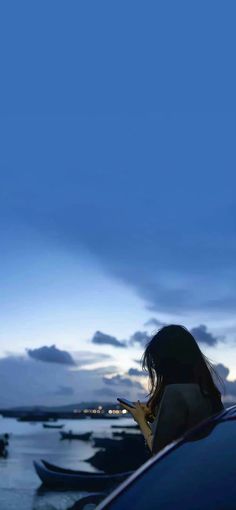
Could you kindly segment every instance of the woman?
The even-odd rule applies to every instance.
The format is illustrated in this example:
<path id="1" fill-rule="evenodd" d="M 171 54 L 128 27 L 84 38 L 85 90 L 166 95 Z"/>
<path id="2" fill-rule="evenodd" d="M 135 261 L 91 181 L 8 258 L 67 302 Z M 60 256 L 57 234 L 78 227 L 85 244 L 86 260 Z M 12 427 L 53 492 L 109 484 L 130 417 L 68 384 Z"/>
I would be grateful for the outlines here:
<path id="1" fill-rule="evenodd" d="M 213 380 L 213 372 L 222 384 L 222 381 L 207 358 L 201 351 L 196 341 L 192 335 L 183 325 L 169 325 L 160 329 L 147 344 L 143 356 L 142 369 L 148 372 L 151 385 L 150 397 L 146 404 L 139 401 L 135 403 L 135 408 L 122 404 L 133 416 L 134 420 L 138 423 L 150 450 L 153 456 L 169 443 L 183 435 L 185 431 L 193 427 L 210 416 L 221 411 L 224 407 L 221 401 L 221 394 Z"/>

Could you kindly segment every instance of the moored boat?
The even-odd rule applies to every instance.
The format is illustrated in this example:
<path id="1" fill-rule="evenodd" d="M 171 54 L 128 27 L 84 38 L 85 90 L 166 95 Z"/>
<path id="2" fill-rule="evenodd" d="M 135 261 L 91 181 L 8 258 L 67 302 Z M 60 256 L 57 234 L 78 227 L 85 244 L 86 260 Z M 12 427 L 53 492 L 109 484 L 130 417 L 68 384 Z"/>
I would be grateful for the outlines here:
<path id="1" fill-rule="evenodd" d="M 86 440 L 84 441 L 89 440 L 92 434 L 92 432 L 80 433 L 73 433 L 72 431 L 64 432 L 66 431 L 62 431 L 60 432 L 61 436 L 61 439 L 69 439 L 69 440 L 73 439 Z"/>
<path id="2" fill-rule="evenodd" d="M 139 429 L 139 425 L 137 424 L 135 425 L 111 425 L 111 428 L 126 429 Z"/>
<path id="3" fill-rule="evenodd" d="M 39 461 L 34 461 L 34 466 L 37 473 L 44 485 L 51 487 L 76 488 L 74 489 L 88 491 L 108 489 L 120 483 L 129 477 L 134 471 L 130 471 L 113 474 L 107 474 L 103 472 L 97 472 L 93 473 L 85 471 L 62 468 L 54 465 L 44 460 Z"/>
<path id="4" fill-rule="evenodd" d="M 115 436 L 122 437 L 126 437 L 124 438 L 130 437 L 131 439 L 140 435 L 141 435 L 141 431 L 140 433 L 138 432 L 134 432 L 118 431 L 113 431 L 112 434 L 112 436 L 117 437 Z"/>
<path id="5" fill-rule="evenodd" d="M 60 424 L 56 425 L 57 424 L 53 425 L 55 424 L 44 423 L 43 426 L 44 428 L 53 429 L 60 429 L 64 427 L 64 424 Z"/>

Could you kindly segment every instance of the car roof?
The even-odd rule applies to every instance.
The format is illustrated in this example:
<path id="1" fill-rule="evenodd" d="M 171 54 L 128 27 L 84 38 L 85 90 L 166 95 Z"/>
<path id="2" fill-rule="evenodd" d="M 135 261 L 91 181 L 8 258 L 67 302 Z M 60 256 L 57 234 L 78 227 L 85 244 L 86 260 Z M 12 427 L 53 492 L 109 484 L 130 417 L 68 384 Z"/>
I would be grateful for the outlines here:
<path id="1" fill-rule="evenodd" d="M 144 472 L 149 469 L 158 462 L 162 460 L 164 457 L 182 444 L 188 441 L 190 435 L 203 429 L 207 426 L 211 425 L 216 425 L 220 423 L 232 420 L 236 420 L 236 404 L 231 406 L 224 409 L 218 413 L 202 421 L 201 423 L 187 431 L 183 436 L 169 444 L 156 454 L 149 459 L 136 470 L 123 482 L 116 488 L 97 506 L 96 505 L 96 510 L 101 510 L 107 506 L 112 500 L 122 492 L 136 479 Z"/>

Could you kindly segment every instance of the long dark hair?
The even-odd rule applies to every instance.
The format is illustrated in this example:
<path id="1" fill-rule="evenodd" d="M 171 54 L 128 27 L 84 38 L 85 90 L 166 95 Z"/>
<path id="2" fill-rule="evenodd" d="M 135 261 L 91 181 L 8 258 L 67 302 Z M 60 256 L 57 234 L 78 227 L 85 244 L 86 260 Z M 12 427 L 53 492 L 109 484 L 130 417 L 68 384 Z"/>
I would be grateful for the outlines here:
<path id="1" fill-rule="evenodd" d="M 211 398 L 213 411 L 213 414 L 223 409 L 223 405 L 221 401 L 221 393 L 214 382 L 213 375 L 217 378 L 219 382 L 223 385 L 223 381 L 214 368 L 209 360 L 201 351 L 194 337 L 184 326 L 172 324 L 163 327 L 153 336 L 146 346 L 142 358 L 142 369 L 148 372 L 149 378 L 149 392 L 147 396 L 150 396 L 147 403 L 150 409 L 150 422 L 154 418 L 156 409 L 160 401 L 167 384 L 182 383 L 195 383 L 199 384 L 202 394 Z"/>

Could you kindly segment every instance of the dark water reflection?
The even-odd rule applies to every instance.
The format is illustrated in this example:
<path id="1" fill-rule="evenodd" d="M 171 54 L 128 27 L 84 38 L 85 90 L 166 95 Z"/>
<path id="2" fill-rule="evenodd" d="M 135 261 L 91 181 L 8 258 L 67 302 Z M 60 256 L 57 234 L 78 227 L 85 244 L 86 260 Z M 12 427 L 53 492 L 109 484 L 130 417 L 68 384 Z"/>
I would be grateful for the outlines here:
<path id="1" fill-rule="evenodd" d="M 51 491 L 42 489 L 41 483 L 33 467 L 33 460 L 45 459 L 55 464 L 72 469 L 80 469 L 92 472 L 99 472 L 83 460 L 93 455 L 99 448 L 93 448 L 91 441 L 61 441 L 58 430 L 43 429 L 42 424 L 31 424 L 18 422 L 13 419 L 4 419 L 0 417 L 0 433 L 11 432 L 9 443 L 9 456 L 5 459 L 0 457 L 0 510 L 66 510 L 86 492 L 78 491 Z M 59 420 L 65 424 L 64 430 L 72 429 L 74 431 L 83 432 L 93 430 L 94 435 L 112 437 L 111 425 L 118 422 L 114 420 L 93 420 L 88 419 L 81 421 Z M 132 418 L 121 418 L 118 424 L 133 424 Z"/>

